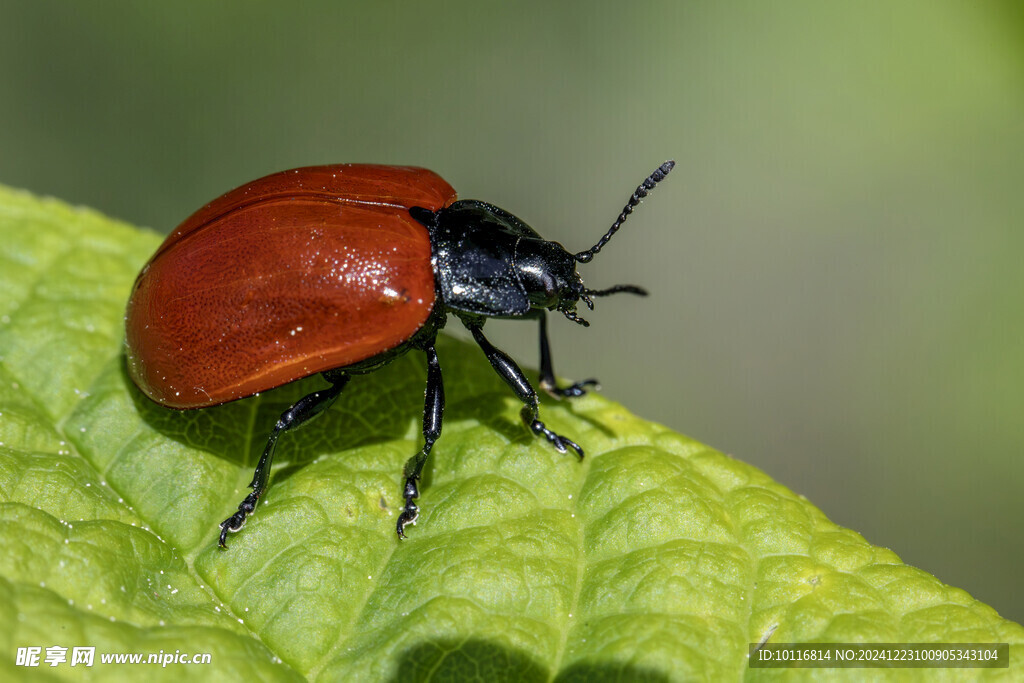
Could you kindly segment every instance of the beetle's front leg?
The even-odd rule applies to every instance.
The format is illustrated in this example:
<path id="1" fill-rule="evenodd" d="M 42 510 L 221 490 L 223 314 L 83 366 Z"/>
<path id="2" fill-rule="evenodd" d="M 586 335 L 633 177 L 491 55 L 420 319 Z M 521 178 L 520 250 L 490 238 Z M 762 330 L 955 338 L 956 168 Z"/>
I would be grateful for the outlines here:
<path id="1" fill-rule="evenodd" d="M 400 538 L 406 538 L 404 530 L 408 524 L 415 524 L 419 510 L 414 500 L 419 497 L 418 484 L 425 463 L 436 440 L 440 437 L 445 403 L 442 375 L 435 348 L 432 344 L 425 349 L 428 366 L 423 423 L 424 448 L 408 461 L 404 468 L 405 482 L 403 488 L 405 504 L 397 522 L 397 533 Z"/>
<path id="2" fill-rule="evenodd" d="M 587 392 L 587 387 L 598 387 L 598 381 L 594 379 L 588 379 L 563 388 L 557 386 L 557 381 L 554 373 L 547 330 L 546 311 L 540 310 L 538 314 L 540 335 L 540 386 L 548 394 L 557 400 L 582 396 Z"/>
<path id="3" fill-rule="evenodd" d="M 240 531 L 249 515 L 254 512 L 259 499 L 267 487 L 278 438 L 284 432 L 296 429 L 326 411 L 335 401 L 349 380 L 347 374 L 331 379 L 332 387 L 309 394 L 298 401 L 282 414 L 275 425 L 255 470 L 252 481 L 249 486 L 252 490 L 240 504 L 236 513 L 220 524 L 219 547 L 226 549 L 226 534 Z"/>
<path id="4" fill-rule="evenodd" d="M 484 336 L 479 326 L 467 325 L 478 344 L 484 352 L 492 366 L 513 390 L 524 405 L 521 414 L 523 421 L 535 435 L 543 435 L 558 451 L 563 453 L 570 449 L 574 450 L 580 458 L 584 458 L 584 452 L 575 442 L 548 429 L 544 423 L 540 421 L 537 395 L 525 375 L 515 362 L 506 354 L 492 345 Z"/>

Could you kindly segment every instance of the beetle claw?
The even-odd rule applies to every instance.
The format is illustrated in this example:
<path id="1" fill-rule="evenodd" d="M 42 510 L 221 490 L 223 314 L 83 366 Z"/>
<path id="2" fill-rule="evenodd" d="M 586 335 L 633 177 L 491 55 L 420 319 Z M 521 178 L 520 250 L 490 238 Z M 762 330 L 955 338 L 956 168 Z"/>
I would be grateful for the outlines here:
<path id="1" fill-rule="evenodd" d="M 564 442 L 563 453 L 564 451 L 564 447 L 572 448 L 576 453 L 578 457 L 582 460 L 584 457 L 584 453 L 582 449 L 579 445 L 572 441 L 564 437 L 558 437 Z"/>

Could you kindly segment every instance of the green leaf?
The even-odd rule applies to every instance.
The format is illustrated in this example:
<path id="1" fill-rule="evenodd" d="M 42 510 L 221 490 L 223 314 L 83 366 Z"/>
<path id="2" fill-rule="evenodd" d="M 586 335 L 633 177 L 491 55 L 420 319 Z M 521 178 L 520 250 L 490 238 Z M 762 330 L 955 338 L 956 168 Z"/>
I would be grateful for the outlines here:
<path id="1" fill-rule="evenodd" d="M 179 676 L 189 669 L 209 678 L 367 680 L 477 677 L 490 680 L 661 679 L 771 677 L 778 672 L 746 668 L 750 642 L 1010 642 L 1011 668 L 989 672 L 1019 680 L 1024 629 L 968 596 L 829 521 L 814 506 L 749 466 L 631 413 L 600 395 L 541 406 L 550 427 L 577 440 L 589 453 L 582 464 L 529 435 L 518 420 L 518 403 L 474 348 L 447 338 L 439 346 L 448 400 L 445 429 L 426 471 L 420 522 L 401 543 L 394 534 L 403 462 L 419 448 L 425 362 L 415 353 L 352 383 L 326 418 L 282 439 L 270 491 L 244 531 L 231 537 L 229 552 L 216 548 L 218 524 L 237 508 L 271 425 L 291 402 L 324 383 L 316 377 L 243 401 L 200 411 L 172 412 L 145 399 L 125 375 L 122 312 L 135 274 L 159 243 L 158 236 L 61 203 L 0 188 L 0 544 L 0 674 L 8 678 L 28 672 L 13 662 L 18 647 L 97 647 L 93 674 L 109 679 L 134 678 L 137 667 L 99 663 L 100 653 L 211 653 L 210 665 L 146 667 L 147 675 Z M 74 679 L 82 669 L 44 664 L 34 672 Z M 893 671 L 892 677 L 934 679 L 937 669 Z"/>

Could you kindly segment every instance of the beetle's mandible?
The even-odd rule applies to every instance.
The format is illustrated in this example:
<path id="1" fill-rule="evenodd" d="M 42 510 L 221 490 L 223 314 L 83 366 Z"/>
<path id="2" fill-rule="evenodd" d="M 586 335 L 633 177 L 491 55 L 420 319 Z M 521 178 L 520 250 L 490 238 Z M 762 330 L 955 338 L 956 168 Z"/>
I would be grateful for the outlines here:
<path id="1" fill-rule="evenodd" d="M 126 311 L 126 357 L 132 381 L 152 400 L 169 408 L 194 409 L 237 400 L 319 372 L 330 386 L 303 397 L 282 414 L 270 434 L 246 496 L 235 513 L 220 525 L 219 546 L 226 547 L 226 534 L 240 530 L 266 490 L 278 437 L 328 410 L 352 376 L 374 371 L 413 348 L 425 352 L 427 367 L 422 449 L 404 465 L 404 507 L 397 520 L 398 537 L 418 518 L 418 482 L 433 445 L 440 436 L 445 399 L 435 339 L 452 312 L 471 333 L 492 366 L 523 403 L 522 418 L 527 427 L 563 453 L 572 450 L 582 459 L 584 451 L 573 441 L 550 430 L 539 418 L 537 393 L 516 362 L 488 341 L 481 330 L 488 317 L 537 320 L 540 333 L 540 387 L 556 399 L 582 396 L 595 379 L 560 388 L 555 380 L 546 327 L 546 312 L 555 310 L 577 324 L 590 325 L 575 311 L 580 301 L 593 310 L 593 298 L 618 293 L 647 294 L 634 285 L 587 289 L 575 267 L 589 262 L 605 245 L 640 202 L 673 168 L 670 160 L 654 171 L 635 191 L 613 225 L 592 248 L 574 254 L 545 239 L 517 217 L 493 205 L 475 200 L 457 200 L 453 188 L 436 174 L 423 168 L 351 164 L 308 167 L 277 173 L 243 185 L 198 210 L 169 235 L 137 277 Z"/>

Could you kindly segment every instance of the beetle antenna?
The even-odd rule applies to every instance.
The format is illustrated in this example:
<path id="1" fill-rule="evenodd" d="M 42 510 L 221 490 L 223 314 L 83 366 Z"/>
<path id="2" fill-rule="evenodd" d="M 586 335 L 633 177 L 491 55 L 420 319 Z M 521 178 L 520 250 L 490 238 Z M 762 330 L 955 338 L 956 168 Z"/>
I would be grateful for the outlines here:
<path id="1" fill-rule="evenodd" d="M 669 160 L 664 163 L 649 176 L 643 182 L 636 190 L 631 197 L 615 222 L 603 237 L 591 249 L 575 254 L 575 259 L 581 263 L 589 262 L 605 245 L 626 220 L 633 210 L 649 193 L 657 184 L 665 178 L 675 165 L 675 161 Z"/>
<path id="2" fill-rule="evenodd" d="M 598 290 L 584 289 L 581 295 L 581 299 L 586 295 L 600 297 L 618 293 L 628 293 L 640 296 L 647 296 L 648 292 L 643 288 L 633 285 L 617 285 L 606 289 Z M 589 299 L 584 299 L 588 301 Z"/>

